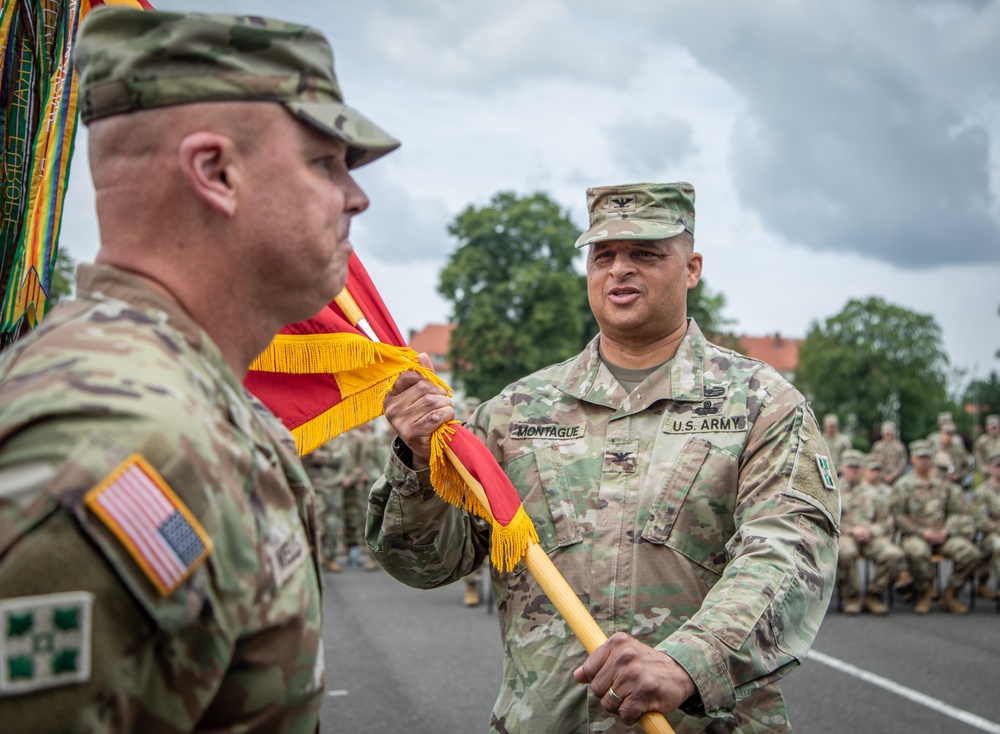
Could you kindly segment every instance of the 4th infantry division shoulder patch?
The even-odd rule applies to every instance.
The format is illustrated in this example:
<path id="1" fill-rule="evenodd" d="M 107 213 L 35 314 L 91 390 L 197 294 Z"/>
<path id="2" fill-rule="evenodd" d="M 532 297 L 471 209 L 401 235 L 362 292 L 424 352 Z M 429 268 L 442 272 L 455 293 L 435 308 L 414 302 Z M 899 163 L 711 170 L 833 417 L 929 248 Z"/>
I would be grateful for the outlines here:
<path id="1" fill-rule="evenodd" d="M 212 548 L 211 540 L 196 518 L 153 467 L 138 454 L 133 454 L 97 486 L 86 494 L 84 502 L 117 538 L 162 597 L 168 597 L 206 559 Z"/>
<path id="2" fill-rule="evenodd" d="M 0 600 L 0 697 L 21 694 L 68 684 L 85 682 L 90 679 L 91 646 L 91 614 L 93 595 L 87 592 L 71 592 Z"/>

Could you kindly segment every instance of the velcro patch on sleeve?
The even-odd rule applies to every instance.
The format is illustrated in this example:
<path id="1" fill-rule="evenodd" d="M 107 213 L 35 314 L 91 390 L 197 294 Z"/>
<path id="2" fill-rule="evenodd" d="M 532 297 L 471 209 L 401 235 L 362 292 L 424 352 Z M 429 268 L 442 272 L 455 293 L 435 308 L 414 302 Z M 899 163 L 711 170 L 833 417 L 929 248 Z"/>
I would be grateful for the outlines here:
<path id="1" fill-rule="evenodd" d="M 84 502 L 119 541 L 163 598 L 172 594 L 212 551 L 212 543 L 205 530 L 183 502 L 149 463 L 138 454 L 133 454 L 100 483 L 85 495 Z"/>
<path id="2" fill-rule="evenodd" d="M 89 680 L 91 672 L 91 628 L 93 595 L 88 592 L 79 591 L 0 600 L 0 697 L 18 695 L 65 685 L 82 683 Z"/>
<path id="3" fill-rule="evenodd" d="M 837 489 L 837 485 L 832 466 L 828 457 L 820 454 L 816 454 L 816 459 L 823 485 L 826 489 L 832 491 Z"/>

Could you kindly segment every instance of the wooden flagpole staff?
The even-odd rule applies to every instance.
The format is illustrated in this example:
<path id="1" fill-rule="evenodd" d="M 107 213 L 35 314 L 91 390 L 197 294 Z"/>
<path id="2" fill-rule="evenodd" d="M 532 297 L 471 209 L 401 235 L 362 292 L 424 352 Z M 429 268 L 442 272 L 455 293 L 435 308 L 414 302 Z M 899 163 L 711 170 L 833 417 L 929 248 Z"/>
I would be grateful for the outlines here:
<path id="1" fill-rule="evenodd" d="M 523 559 L 526 566 L 587 651 L 591 653 L 607 641 L 607 637 L 539 543 L 531 541 L 528 545 Z M 640 723 L 645 734 L 674 734 L 674 730 L 660 712 L 647 712 L 641 716 Z M 445 452 L 449 460 L 463 477 L 472 492 L 478 496 L 485 506 L 489 507 L 482 485 L 468 471 L 450 449 L 446 447 Z"/>

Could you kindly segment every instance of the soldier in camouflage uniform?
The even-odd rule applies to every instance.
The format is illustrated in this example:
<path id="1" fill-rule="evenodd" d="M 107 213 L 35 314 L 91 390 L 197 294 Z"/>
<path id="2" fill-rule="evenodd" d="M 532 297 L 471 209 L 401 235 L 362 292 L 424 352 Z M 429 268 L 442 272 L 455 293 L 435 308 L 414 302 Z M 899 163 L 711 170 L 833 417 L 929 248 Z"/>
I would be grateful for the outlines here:
<path id="1" fill-rule="evenodd" d="M 493 732 L 627 732 L 645 711 L 663 711 L 678 732 L 789 732 L 786 707 L 776 681 L 803 660 L 829 603 L 835 575 L 840 503 L 835 474 L 818 423 L 801 395 L 770 366 L 708 343 L 696 324 L 686 318 L 686 294 L 700 279 L 702 257 L 693 251 L 694 191 L 689 184 L 641 184 L 588 190 L 591 227 L 576 243 L 588 247 L 588 296 L 601 333 L 576 357 L 523 378 L 477 409 L 469 424 L 511 478 L 548 554 L 610 639 L 589 657 L 526 569 L 492 574 L 504 647 L 504 682 L 491 718 Z M 368 538 L 384 568 L 409 585 L 429 589 L 461 579 L 487 556 L 490 537 L 486 524 L 440 500 L 428 483 L 429 433 L 454 414 L 447 396 L 413 373 L 405 373 L 386 399 L 386 414 L 398 434 L 385 477 L 372 489 Z"/>
<path id="2" fill-rule="evenodd" d="M 985 422 L 986 432 L 976 439 L 973 446 L 973 451 L 977 470 L 985 477 L 991 473 L 989 457 L 995 452 L 1000 450 L 1000 415 L 992 414 L 987 417 Z"/>
<path id="3" fill-rule="evenodd" d="M 869 559 L 875 566 L 874 576 L 865 590 L 864 609 L 870 613 L 878 615 L 888 614 L 888 608 L 881 599 L 888 585 L 896 577 L 904 565 L 903 553 L 891 540 L 892 530 L 887 500 L 878 486 L 861 480 L 861 468 L 865 458 L 861 452 L 851 449 L 842 456 L 841 497 L 842 501 L 841 534 L 839 541 L 839 560 L 840 586 L 844 599 L 843 611 L 847 614 L 859 614 L 862 608 L 861 589 L 857 566 L 859 558 Z"/>
<path id="4" fill-rule="evenodd" d="M 956 483 L 962 488 L 966 488 L 968 482 L 971 478 L 971 470 L 970 455 L 966 449 L 961 436 L 957 434 L 955 424 L 947 423 L 940 428 L 937 450 L 945 452 L 948 456 L 950 461 L 949 481 Z"/>
<path id="5" fill-rule="evenodd" d="M 870 453 L 878 457 L 882 464 L 883 478 L 888 484 L 893 485 L 905 471 L 908 460 L 906 448 L 901 441 L 896 438 L 896 424 L 891 421 L 884 421 L 881 426 L 881 438 L 873 444 Z"/>
<path id="6" fill-rule="evenodd" d="M 837 415 L 832 413 L 824 416 L 824 437 L 831 454 L 831 460 L 839 475 L 841 468 L 841 460 L 844 452 L 851 449 L 851 440 L 844 434 L 839 432 L 839 419 Z"/>
<path id="7" fill-rule="evenodd" d="M 0 727 L 6 732 L 316 732 L 323 693 L 322 610 L 312 491 L 289 433 L 240 383 L 250 364 L 282 325 L 309 317 L 331 299 L 345 283 L 350 219 L 368 205 L 348 170 L 399 145 L 342 102 L 326 40 L 315 30 L 263 19 L 186 15 L 110 7 L 89 14 L 77 39 L 82 118 L 90 127 L 90 155 L 102 241 L 95 266 L 80 266 L 76 300 L 59 305 L 34 331 L 0 356 Z"/>
<path id="8" fill-rule="evenodd" d="M 973 493 L 972 508 L 977 531 L 981 534 L 980 547 L 983 553 L 983 562 L 979 570 L 979 580 L 975 592 L 983 598 L 992 599 L 996 598 L 996 592 L 988 587 L 988 577 L 991 570 L 1000 585 L 1000 449 L 996 449 L 989 457 L 989 477 L 977 486 Z"/>
<path id="9" fill-rule="evenodd" d="M 343 442 L 344 459 L 338 479 L 342 490 L 344 509 L 343 537 L 348 549 L 349 564 L 353 567 L 363 567 L 369 571 L 378 570 L 378 564 L 368 553 L 364 535 L 367 516 L 368 494 L 373 482 L 382 473 L 387 452 L 385 440 L 375 432 L 375 422 L 368 422 L 353 429 L 339 439 Z"/>
<path id="10" fill-rule="evenodd" d="M 315 492 L 317 512 L 320 522 L 320 554 L 324 567 L 331 572 L 337 573 L 343 570 L 337 559 L 344 513 L 344 493 L 340 478 L 344 466 L 343 438 L 338 438 L 324 444 L 301 458 Z"/>
<path id="11" fill-rule="evenodd" d="M 940 446 L 940 437 L 943 426 L 953 423 L 953 417 L 951 412 L 947 411 L 938 412 L 936 419 L 936 430 L 931 433 L 927 436 L 927 440 L 931 443 L 932 449 L 937 450 Z"/>
<path id="12" fill-rule="evenodd" d="M 969 610 L 957 600 L 957 593 L 969 580 L 979 559 L 979 552 L 972 541 L 975 529 L 961 490 L 956 485 L 941 481 L 933 475 L 933 450 L 929 441 L 919 440 L 911 443 L 910 450 L 913 470 L 894 484 L 890 506 L 890 512 L 902 538 L 901 544 L 914 580 L 913 585 L 918 598 L 914 611 L 919 614 L 929 614 L 934 595 L 931 556 L 936 553 L 951 559 L 954 563 L 954 568 L 940 602 L 942 608 L 952 613 L 965 614 Z"/>

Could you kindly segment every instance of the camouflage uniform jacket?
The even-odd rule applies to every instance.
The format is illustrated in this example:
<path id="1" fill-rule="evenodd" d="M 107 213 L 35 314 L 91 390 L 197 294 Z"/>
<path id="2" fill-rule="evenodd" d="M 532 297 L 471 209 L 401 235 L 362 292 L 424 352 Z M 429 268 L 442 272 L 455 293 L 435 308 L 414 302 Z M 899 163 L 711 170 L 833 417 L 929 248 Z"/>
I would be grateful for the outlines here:
<path id="1" fill-rule="evenodd" d="M 955 484 L 930 477 L 924 481 L 914 472 L 910 472 L 894 484 L 890 504 L 890 511 L 896 527 L 904 537 L 910 535 L 920 535 L 926 530 L 932 528 L 945 528 L 953 535 L 969 538 L 975 533 L 970 513 L 961 489 Z"/>
<path id="2" fill-rule="evenodd" d="M 953 471 L 952 475 L 956 480 L 960 485 L 964 479 L 971 471 L 970 462 L 970 456 L 964 445 L 963 440 L 957 435 L 953 435 L 950 444 L 946 447 L 942 445 L 938 449 L 947 453 L 950 458 Z"/>
<path id="3" fill-rule="evenodd" d="M 986 534 L 1000 533 L 1000 486 L 990 478 L 976 487 L 973 493 L 972 504 L 974 518 L 977 531 Z"/>
<path id="4" fill-rule="evenodd" d="M 885 537 L 891 535 L 891 522 L 889 514 L 888 502 L 880 488 L 863 481 L 851 488 L 845 481 L 841 486 L 841 497 L 842 505 L 841 526 L 845 528 L 861 525 L 869 527 L 873 537 Z"/>
<path id="5" fill-rule="evenodd" d="M 973 452 L 977 470 L 984 474 L 988 474 L 989 470 L 989 456 L 995 451 L 1000 451 L 1000 436 L 994 437 L 987 434 L 981 434 L 975 441 L 973 447 Z"/>
<path id="6" fill-rule="evenodd" d="M 883 439 L 879 439 L 873 444 L 870 454 L 880 459 L 882 463 L 883 475 L 889 484 L 893 484 L 902 474 L 906 466 L 908 458 L 905 446 L 897 439 L 888 442 Z"/>
<path id="7" fill-rule="evenodd" d="M 4 730 L 42 732 L 315 732 L 322 699 L 323 681 L 320 581 L 311 546 L 316 526 L 311 491 L 288 431 L 242 387 L 207 334 L 177 305 L 130 274 L 104 265 L 79 269 L 79 298 L 54 310 L 35 330 L 0 357 L 0 608 L 8 621 L 15 619 L 10 604 L 29 604 L 33 622 L 4 628 L 7 663 L 27 680 L 0 680 L 0 721 Z M 163 553 L 148 525 L 131 550 L 117 533 L 127 522 L 102 519 L 83 496 L 110 480 L 112 488 L 124 486 L 112 473 L 135 452 L 143 457 L 211 540 L 211 552 L 196 564 L 182 547 L 171 544 L 191 575 L 171 581 L 162 593 L 154 584 Z M 58 659 L 38 653 L 57 612 L 37 606 L 38 598 L 70 603 L 77 657 L 61 658 L 63 668 L 89 656 L 90 674 L 77 664 L 78 678 L 67 681 L 44 673 L 60 670 Z M 170 493 L 145 490 L 135 512 L 149 512 Z M 33 634 L 37 630 L 34 661 L 27 659 L 17 633 Z"/>
<path id="8" fill-rule="evenodd" d="M 832 469 L 827 467 L 825 488 L 816 457 L 828 453 L 816 420 L 800 394 L 768 366 L 708 343 L 692 320 L 676 356 L 627 395 L 598 357 L 599 335 L 579 356 L 518 381 L 474 412 L 470 427 L 484 441 L 513 482 L 548 554 L 607 635 L 621 630 L 674 658 L 693 676 L 701 701 L 667 716 L 678 731 L 786 731 L 788 717 L 776 681 L 804 658 L 828 606 L 835 572 L 840 504 Z M 507 575 L 492 570 L 504 648 L 504 683 L 493 712 L 494 732 L 632 732 L 570 676 L 587 654 L 528 572 L 521 566 Z M 439 500 L 427 483 L 426 472 L 412 473 L 395 454 L 370 497 L 368 539 L 386 570 L 409 585 L 430 589 L 462 578 L 480 562 L 489 537 L 482 525 Z"/>

